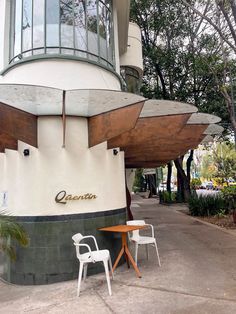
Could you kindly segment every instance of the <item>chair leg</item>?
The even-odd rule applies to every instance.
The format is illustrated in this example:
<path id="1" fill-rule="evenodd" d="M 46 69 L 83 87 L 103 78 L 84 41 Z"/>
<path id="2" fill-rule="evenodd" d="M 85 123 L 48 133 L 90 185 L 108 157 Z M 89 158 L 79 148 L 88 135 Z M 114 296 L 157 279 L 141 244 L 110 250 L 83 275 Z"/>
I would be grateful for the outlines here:
<path id="1" fill-rule="evenodd" d="M 87 272 L 88 264 L 84 264 L 83 278 L 85 282 L 87 276 Z"/>
<path id="2" fill-rule="evenodd" d="M 109 255 L 109 260 L 108 260 L 110 268 L 110 271 L 112 279 L 114 279 L 114 274 L 112 269 L 112 265 L 111 258 Z"/>
<path id="3" fill-rule="evenodd" d="M 106 278 L 108 287 L 109 295 L 111 296 L 112 294 L 110 280 L 108 265 L 108 261 L 103 261 L 105 270 Z"/>
<path id="4" fill-rule="evenodd" d="M 82 276 L 84 263 L 82 262 L 80 262 L 80 266 L 79 270 L 78 281 L 77 296 L 79 297 L 80 291 L 81 280 Z"/>
<path id="5" fill-rule="evenodd" d="M 147 261 L 149 259 L 148 246 L 148 244 L 144 245 L 146 246 L 146 251 Z"/>
<path id="6" fill-rule="evenodd" d="M 138 244 L 136 241 L 135 246 L 135 262 L 137 266 L 138 251 Z"/>
<path id="7" fill-rule="evenodd" d="M 159 254 L 159 253 L 156 241 L 155 242 L 155 246 L 158 260 L 159 266 L 161 267 L 160 259 Z"/>

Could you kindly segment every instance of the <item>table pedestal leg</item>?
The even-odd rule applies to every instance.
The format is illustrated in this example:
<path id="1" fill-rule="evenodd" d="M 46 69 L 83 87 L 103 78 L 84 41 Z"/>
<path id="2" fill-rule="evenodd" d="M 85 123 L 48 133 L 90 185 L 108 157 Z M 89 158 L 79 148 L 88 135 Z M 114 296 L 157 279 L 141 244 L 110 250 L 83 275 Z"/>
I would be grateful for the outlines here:
<path id="1" fill-rule="evenodd" d="M 131 253 L 129 251 L 127 245 L 125 248 L 125 252 L 127 255 L 134 269 L 135 270 L 138 277 L 141 278 L 141 274 L 135 262 L 132 257 Z"/>
<path id="2" fill-rule="evenodd" d="M 126 233 L 122 233 L 122 246 L 124 249 L 124 254 L 128 268 L 130 268 L 129 261 L 129 259 L 126 253 L 125 249 L 127 246 L 127 235 Z"/>
<path id="3" fill-rule="evenodd" d="M 113 273 L 118 264 L 123 254 L 125 255 L 126 261 L 129 268 L 129 262 L 130 261 L 134 269 L 135 270 L 138 277 L 141 278 L 141 274 L 134 260 L 133 259 L 131 254 L 129 250 L 128 251 L 127 240 L 127 235 L 126 233 L 122 233 L 122 247 L 116 260 L 112 269 Z"/>
<path id="4" fill-rule="evenodd" d="M 122 247 L 116 260 L 113 266 L 112 270 L 114 273 L 114 271 L 117 266 L 120 259 L 124 253 L 125 250 L 123 246 Z"/>

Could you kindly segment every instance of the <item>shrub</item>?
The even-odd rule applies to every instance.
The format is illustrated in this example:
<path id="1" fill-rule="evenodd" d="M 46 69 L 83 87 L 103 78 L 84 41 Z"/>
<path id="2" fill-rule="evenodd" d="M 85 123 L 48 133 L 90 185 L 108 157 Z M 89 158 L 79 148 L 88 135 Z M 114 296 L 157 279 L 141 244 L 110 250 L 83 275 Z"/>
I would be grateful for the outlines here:
<path id="1" fill-rule="evenodd" d="M 161 205 L 162 203 L 166 204 L 170 204 L 175 202 L 176 200 L 176 193 L 165 191 L 159 191 L 159 198 Z"/>
<path id="2" fill-rule="evenodd" d="M 195 193 L 193 194 L 192 194 L 188 201 L 189 211 L 192 216 L 212 216 L 217 215 L 223 211 L 224 209 L 224 213 L 228 213 L 228 207 L 223 196 L 221 194 L 213 195 L 206 195 L 208 196 L 199 195 L 199 196 Z"/>
<path id="3" fill-rule="evenodd" d="M 236 210 L 236 186 L 227 186 L 229 187 L 224 187 L 224 188 L 221 192 L 228 206 L 229 211 L 231 209 L 232 209 Z"/>
<path id="4" fill-rule="evenodd" d="M 200 179 L 201 178 L 194 178 L 191 180 L 190 187 L 191 185 L 191 189 L 195 189 L 200 187 L 202 183 Z"/>

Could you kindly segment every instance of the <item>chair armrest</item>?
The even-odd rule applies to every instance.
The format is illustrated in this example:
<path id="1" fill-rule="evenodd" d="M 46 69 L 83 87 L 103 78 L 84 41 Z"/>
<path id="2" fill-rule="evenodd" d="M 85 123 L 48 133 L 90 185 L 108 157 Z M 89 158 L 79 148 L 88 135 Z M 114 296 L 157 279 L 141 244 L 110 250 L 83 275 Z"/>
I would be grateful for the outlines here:
<path id="1" fill-rule="evenodd" d="M 90 238 L 92 238 L 94 241 L 97 252 L 99 250 L 97 242 L 95 237 L 91 235 L 87 236 L 84 236 L 83 239 Z"/>
<path id="2" fill-rule="evenodd" d="M 81 247 L 85 247 L 89 250 L 88 251 L 90 254 L 89 258 L 91 258 L 93 262 L 95 262 L 92 257 L 92 253 L 90 248 L 89 245 L 85 244 L 81 244 L 75 243 L 73 244 L 77 247 L 75 248 L 79 247 L 77 248 Z"/>
<path id="3" fill-rule="evenodd" d="M 145 226 L 149 227 L 151 229 L 152 237 L 156 237 L 154 235 L 154 230 L 153 225 L 149 224 L 145 224 Z"/>

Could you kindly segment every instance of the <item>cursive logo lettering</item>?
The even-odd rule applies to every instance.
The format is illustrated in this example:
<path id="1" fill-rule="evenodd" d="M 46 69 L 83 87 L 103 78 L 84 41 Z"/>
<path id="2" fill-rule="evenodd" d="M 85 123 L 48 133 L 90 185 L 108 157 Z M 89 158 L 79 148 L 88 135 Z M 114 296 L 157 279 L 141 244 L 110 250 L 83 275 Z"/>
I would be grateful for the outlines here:
<path id="1" fill-rule="evenodd" d="M 96 195 L 89 193 L 87 193 L 83 195 L 77 195 L 67 194 L 65 190 L 61 190 L 56 196 L 55 199 L 56 203 L 66 204 L 68 202 L 66 201 L 81 200 L 89 200 L 96 199 L 97 197 Z"/>

